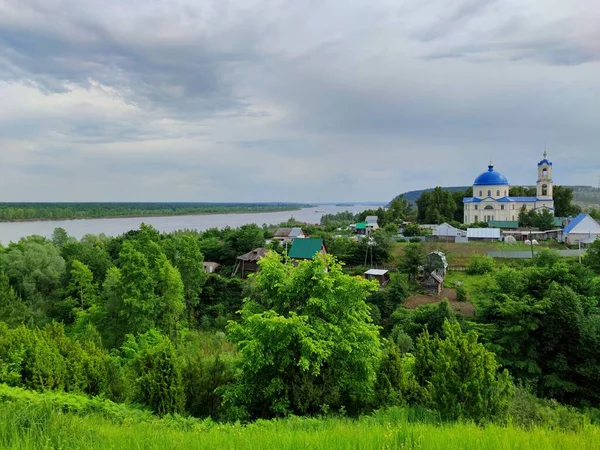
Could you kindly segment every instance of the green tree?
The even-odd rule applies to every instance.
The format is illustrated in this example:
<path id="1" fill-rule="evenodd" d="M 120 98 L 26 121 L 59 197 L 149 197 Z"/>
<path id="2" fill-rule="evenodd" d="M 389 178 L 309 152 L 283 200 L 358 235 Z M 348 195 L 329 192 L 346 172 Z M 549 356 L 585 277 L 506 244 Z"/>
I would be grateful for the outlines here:
<path id="1" fill-rule="evenodd" d="M 431 223 L 438 224 L 444 222 L 449 222 L 454 220 L 454 216 L 457 206 L 452 193 L 438 186 L 434 190 L 424 192 L 416 202 L 418 210 L 417 217 L 418 221 L 422 223 Z"/>
<path id="2" fill-rule="evenodd" d="M 575 216 L 581 212 L 581 207 L 573 202 L 574 197 L 572 188 L 564 186 L 554 186 L 552 191 L 556 218 L 557 217 L 562 217 Z"/>
<path id="3" fill-rule="evenodd" d="M 509 196 L 512 197 L 532 197 L 537 195 L 537 188 L 535 187 L 534 187 L 513 186 L 509 188 Z"/>
<path id="4" fill-rule="evenodd" d="M 131 376 L 135 384 L 134 399 L 142 404 L 151 408 L 155 413 L 162 415 L 173 413 L 181 413 L 185 404 L 183 383 L 180 364 L 173 345 L 169 339 L 156 331 L 152 330 L 136 337 L 128 336 L 121 349 L 127 362 Z"/>
<path id="5" fill-rule="evenodd" d="M 83 309 L 97 302 L 98 288 L 97 284 L 94 281 L 94 277 L 90 269 L 84 264 L 77 260 L 72 261 L 71 279 L 67 289 L 67 292 L 77 300 L 79 308 Z"/>
<path id="6" fill-rule="evenodd" d="M 450 419 L 466 418 L 481 422 L 491 419 L 505 417 L 510 402 L 513 386 L 507 371 L 499 372 L 500 365 L 496 361 L 494 354 L 486 349 L 482 344 L 477 342 L 478 336 L 474 330 L 464 334 L 459 324 L 446 321 L 443 326 L 443 339 L 436 335 L 432 338 L 426 330 L 417 340 L 415 355 L 415 374 L 416 380 L 423 390 L 422 394 L 426 404 L 440 411 L 443 417 Z"/>
<path id="7" fill-rule="evenodd" d="M 418 236 L 422 235 L 419 225 L 416 223 L 408 223 L 404 228 L 403 235 L 407 237 Z"/>
<path id="8" fill-rule="evenodd" d="M 596 239 L 593 243 L 589 245 L 587 252 L 583 260 L 584 264 L 596 272 L 600 274 L 600 239 Z"/>
<path id="9" fill-rule="evenodd" d="M 408 217 L 412 214 L 412 206 L 410 202 L 401 194 L 393 199 L 390 203 L 385 213 L 385 223 L 390 224 L 399 224 Z"/>
<path id="10" fill-rule="evenodd" d="M 548 209 L 544 209 L 539 212 L 533 212 L 532 217 L 532 221 L 533 225 L 543 231 L 549 230 L 554 228 L 554 216 Z"/>
<path id="11" fill-rule="evenodd" d="M 410 280 L 415 280 L 419 272 L 419 267 L 423 265 L 426 257 L 424 248 L 421 243 L 409 243 L 404 248 L 404 253 L 399 268 L 400 272 L 407 274 Z"/>
<path id="12" fill-rule="evenodd" d="M 290 414 L 311 414 L 322 412 L 324 408 L 338 409 L 343 406 L 354 412 L 370 401 L 376 376 L 376 368 L 380 353 L 377 328 L 372 324 L 366 300 L 369 293 L 377 289 L 376 283 L 343 274 L 340 266 L 330 255 L 318 255 L 312 260 L 300 262 L 297 266 L 282 263 L 278 254 L 270 253 L 260 261 L 261 270 L 253 279 L 253 292 L 244 302 L 239 323 L 231 322 L 228 327 L 229 337 L 239 348 L 241 373 L 235 384 L 225 395 L 225 404 L 237 410 L 237 416 L 264 417 Z"/>
<path id="13" fill-rule="evenodd" d="M 7 276 L 0 270 L 0 320 L 7 323 L 12 326 L 25 323 L 32 319 L 32 313 L 30 307 L 23 302 L 18 296 L 10 284 Z"/>

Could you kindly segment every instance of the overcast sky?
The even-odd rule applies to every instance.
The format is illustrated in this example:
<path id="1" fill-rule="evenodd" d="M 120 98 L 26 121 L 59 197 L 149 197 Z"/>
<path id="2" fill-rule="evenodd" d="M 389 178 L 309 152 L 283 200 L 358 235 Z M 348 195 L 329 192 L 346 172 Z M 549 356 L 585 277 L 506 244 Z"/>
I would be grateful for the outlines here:
<path id="1" fill-rule="evenodd" d="M 386 200 L 404 191 L 435 186 L 469 185 L 491 160 L 512 184 L 533 184 L 545 144 L 554 166 L 555 183 L 598 185 L 600 169 L 600 4 L 593 0 L 0 0 L 0 201 L 341 201 Z"/>

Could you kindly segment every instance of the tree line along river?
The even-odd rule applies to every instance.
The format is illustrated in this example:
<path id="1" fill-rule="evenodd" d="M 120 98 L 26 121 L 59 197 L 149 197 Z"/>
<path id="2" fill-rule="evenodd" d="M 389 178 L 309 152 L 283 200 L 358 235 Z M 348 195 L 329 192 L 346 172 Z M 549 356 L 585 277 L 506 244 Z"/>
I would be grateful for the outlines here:
<path id="1" fill-rule="evenodd" d="M 87 234 L 99 234 L 103 233 L 110 236 L 115 236 L 137 228 L 143 223 L 150 225 L 162 232 L 170 232 L 182 229 L 193 229 L 201 231 L 211 228 L 236 227 L 247 224 L 278 224 L 286 221 L 293 217 L 298 221 L 317 225 L 324 214 L 333 214 L 345 211 L 356 213 L 378 206 L 356 204 L 351 206 L 322 205 L 290 211 L 247 213 L 210 214 L 154 217 L 137 217 L 98 219 L 63 220 L 16 222 L 8 222 L 0 223 L 0 243 L 5 246 L 10 242 L 16 242 L 23 237 L 34 235 L 50 237 L 54 229 L 58 227 L 64 228 L 69 235 L 78 239 Z"/>

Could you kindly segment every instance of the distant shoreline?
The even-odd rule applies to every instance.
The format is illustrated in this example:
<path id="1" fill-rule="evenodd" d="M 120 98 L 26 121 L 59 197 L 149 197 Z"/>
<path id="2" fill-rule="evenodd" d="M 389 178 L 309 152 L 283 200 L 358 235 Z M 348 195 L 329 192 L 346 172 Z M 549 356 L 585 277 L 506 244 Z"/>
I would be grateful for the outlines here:
<path id="1" fill-rule="evenodd" d="M 237 210 L 221 212 L 201 212 L 187 213 L 155 214 L 150 213 L 144 214 L 123 215 L 92 217 L 69 217 L 71 218 L 63 217 L 20 219 L 10 220 L 0 219 L 0 223 L 16 223 L 39 222 L 67 221 L 82 220 L 124 219 L 139 218 L 173 217 L 217 215 L 240 214 L 273 213 L 291 211 L 298 211 L 302 209 L 302 207 L 296 207 L 294 208 L 280 208 L 264 210 L 259 209 L 255 210 Z"/>

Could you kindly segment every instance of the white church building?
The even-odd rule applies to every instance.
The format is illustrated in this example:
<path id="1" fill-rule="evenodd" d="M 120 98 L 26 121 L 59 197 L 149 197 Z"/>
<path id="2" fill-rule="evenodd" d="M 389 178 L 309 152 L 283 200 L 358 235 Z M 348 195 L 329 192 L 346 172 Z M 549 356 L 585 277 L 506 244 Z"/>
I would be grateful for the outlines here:
<path id="1" fill-rule="evenodd" d="M 554 213 L 552 169 L 552 163 L 546 158 L 548 153 L 544 152 L 544 158 L 538 164 L 537 195 L 533 197 L 509 197 L 509 180 L 500 173 L 494 170 L 492 163 L 488 166 L 488 170 L 477 177 L 473 184 L 473 197 L 467 197 L 463 199 L 464 209 L 464 224 L 471 224 L 477 222 L 504 221 L 517 221 L 520 210 L 524 205 L 527 210 L 539 211 L 547 209 Z"/>

